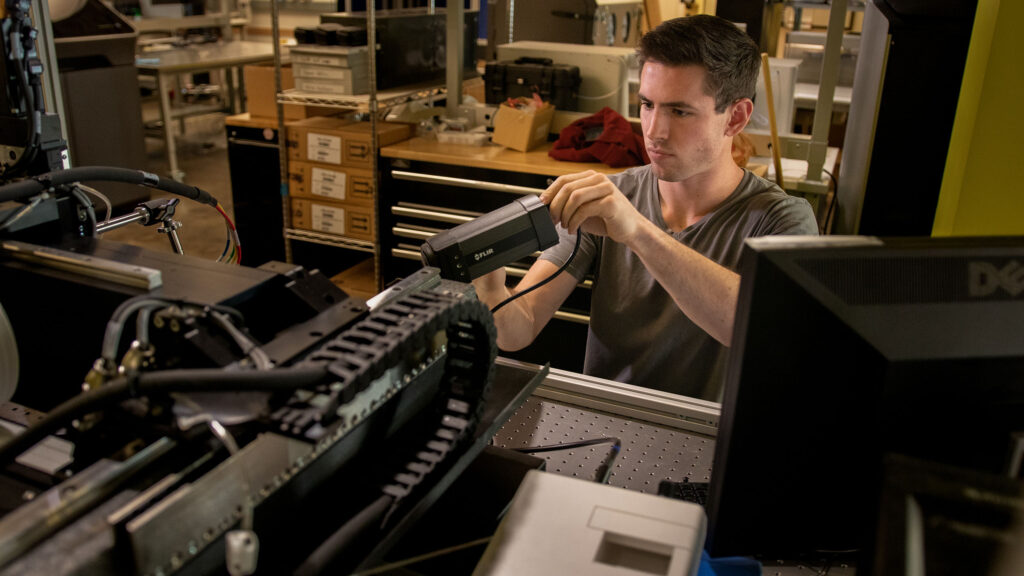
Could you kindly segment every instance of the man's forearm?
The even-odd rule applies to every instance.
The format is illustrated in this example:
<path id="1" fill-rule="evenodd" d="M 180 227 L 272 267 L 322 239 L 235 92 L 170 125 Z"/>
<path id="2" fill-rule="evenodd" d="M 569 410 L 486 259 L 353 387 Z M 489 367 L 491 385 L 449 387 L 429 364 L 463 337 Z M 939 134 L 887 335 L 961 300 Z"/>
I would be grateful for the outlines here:
<path id="1" fill-rule="evenodd" d="M 521 349 L 530 344 L 535 336 L 533 316 L 521 297 L 508 303 L 494 314 L 494 321 L 497 328 L 497 344 L 501 350 L 512 351 Z M 503 285 L 499 287 L 478 285 L 474 280 L 478 297 L 489 308 L 493 308 L 515 293 Z"/>
<path id="2" fill-rule="evenodd" d="M 679 242 L 671 236 L 657 228 L 653 223 L 648 222 L 642 226 L 628 245 L 640 258 L 648 270 L 673 299 L 679 308 L 696 324 L 717 340 L 727 346 L 731 344 L 740 280 L 740 276 Z"/>
<path id="3" fill-rule="evenodd" d="M 576 285 L 576 280 L 569 274 L 564 272 L 547 284 L 508 303 L 494 314 L 495 323 L 498 329 L 498 346 L 503 350 L 512 351 L 521 349 L 529 345 L 554 314 L 557 309 Z M 492 309 L 507 297 L 536 285 L 556 272 L 559 267 L 548 261 L 540 259 L 535 263 L 521 280 L 514 291 L 506 288 L 504 273 L 497 271 L 473 281 L 479 298 Z"/>

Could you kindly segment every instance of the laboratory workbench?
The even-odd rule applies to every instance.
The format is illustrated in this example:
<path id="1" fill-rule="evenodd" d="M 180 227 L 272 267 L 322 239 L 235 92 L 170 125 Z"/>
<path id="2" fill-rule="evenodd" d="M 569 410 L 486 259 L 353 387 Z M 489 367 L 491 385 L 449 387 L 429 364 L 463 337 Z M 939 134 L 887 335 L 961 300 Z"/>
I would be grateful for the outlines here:
<path id="1" fill-rule="evenodd" d="M 493 144 L 487 144 L 480 146 L 441 143 L 433 140 L 418 137 L 381 148 L 382 157 L 429 162 L 434 162 L 456 166 L 510 171 L 549 176 L 557 176 L 589 170 L 605 173 L 616 173 L 624 168 L 613 168 L 600 163 L 581 163 L 556 160 L 547 155 L 553 144 L 548 143 L 527 152 L 521 152 Z"/>
<path id="2" fill-rule="evenodd" d="M 232 41 L 200 44 L 142 53 L 136 56 L 136 67 L 140 74 L 156 76 L 160 102 L 160 112 L 171 176 L 180 181 L 185 178 L 178 165 L 173 121 L 189 116 L 219 111 L 224 108 L 223 103 L 207 105 L 188 105 L 172 106 L 171 94 L 180 74 L 222 70 L 230 70 L 225 79 L 229 90 L 228 101 L 233 112 L 240 112 L 244 100 L 241 67 L 250 64 L 269 62 L 274 58 L 273 45 L 269 43 L 249 41 Z"/>

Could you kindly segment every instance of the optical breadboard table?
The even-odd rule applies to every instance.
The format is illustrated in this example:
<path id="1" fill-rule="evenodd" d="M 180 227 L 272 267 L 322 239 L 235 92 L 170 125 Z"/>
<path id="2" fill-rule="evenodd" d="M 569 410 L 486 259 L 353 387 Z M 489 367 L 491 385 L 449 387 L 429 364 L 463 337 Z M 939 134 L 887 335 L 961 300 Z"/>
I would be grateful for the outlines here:
<path id="1" fill-rule="evenodd" d="M 592 377 L 563 370 L 552 369 L 525 402 L 516 409 L 491 440 L 496 447 L 522 449 L 601 438 L 617 438 L 622 445 L 606 480 L 609 485 L 656 495 L 660 480 L 708 482 L 711 476 L 721 408 L 720 404 Z M 592 480 L 611 448 L 611 443 L 534 454 L 545 459 L 547 472 Z M 809 572 L 834 576 L 853 576 L 856 567 L 824 551 L 799 558 L 759 558 L 766 576 L 798 576 Z M 497 362 L 500 366 L 528 369 L 531 364 L 500 357 Z"/>

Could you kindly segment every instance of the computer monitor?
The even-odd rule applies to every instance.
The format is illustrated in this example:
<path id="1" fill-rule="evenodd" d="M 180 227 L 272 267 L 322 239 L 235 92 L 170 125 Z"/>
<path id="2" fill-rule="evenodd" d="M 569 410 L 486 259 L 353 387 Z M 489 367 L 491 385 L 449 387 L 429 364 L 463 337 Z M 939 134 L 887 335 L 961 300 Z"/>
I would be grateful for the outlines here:
<path id="1" fill-rule="evenodd" d="M 706 511 L 709 518 L 708 551 L 714 556 L 737 554 L 782 554 L 870 548 L 881 488 L 883 456 L 892 453 L 987 473 L 1020 475 L 1020 433 L 1024 428 L 1024 238 L 881 240 L 867 237 L 777 238 L 749 239 L 738 266 L 742 278 Z"/>

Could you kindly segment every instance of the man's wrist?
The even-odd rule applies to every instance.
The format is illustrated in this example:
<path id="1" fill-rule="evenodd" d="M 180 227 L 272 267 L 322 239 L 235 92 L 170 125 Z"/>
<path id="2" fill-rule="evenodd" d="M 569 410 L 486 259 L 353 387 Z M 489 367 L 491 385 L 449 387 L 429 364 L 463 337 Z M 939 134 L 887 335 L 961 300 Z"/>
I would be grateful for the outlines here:
<path id="1" fill-rule="evenodd" d="M 641 221 L 632 235 L 625 243 L 633 252 L 640 254 L 646 248 L 652 246 L 652 241 L 657 241 L 659 237 L 667 234 L 658 228 L 655 224 L 644 217 Z"/>

